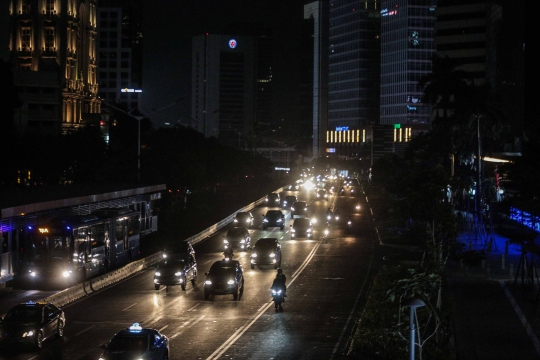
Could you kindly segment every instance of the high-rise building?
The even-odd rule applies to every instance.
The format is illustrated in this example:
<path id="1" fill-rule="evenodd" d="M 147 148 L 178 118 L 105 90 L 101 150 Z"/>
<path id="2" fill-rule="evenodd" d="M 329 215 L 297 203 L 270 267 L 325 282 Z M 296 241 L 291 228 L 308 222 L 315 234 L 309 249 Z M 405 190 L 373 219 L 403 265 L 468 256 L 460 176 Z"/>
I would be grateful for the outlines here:
<path id="1" fill-rule="evenodd" d="M 412 0 L 386 0 L 382 2 L 381 17 L 381 49 L 380 124 L 429 124 L 431 109 L 430 103 L 423 103 L 423 90 L 418 84 L 420 79 L 431 72 L 432 57 L 435 50 L 434 35 L 436 0 L 428 0 L 420 2 Z"/>
<path id="2" fill-rule="evenodd" d="M 309 68 L 313 70 L 312 77 L 312 107 L 311 112 L 313 117 L 312 122 L 312 154 L 313 158 L 317 158 L 325 154 L 326 145 L 326 133 L 328 126 L 328 40 L 329 32 L 328 13 L 329 15 L 328 1 L 315 1 L 304 6 L 304 18 L 312 22 L 313 34 L 313 65 Z"/>
<path id="3" fill-rule="evenodd" d="M 96 48 L 96 33 L 97 29 L 96 0 L 82 2 L 75 0 L 10 0 L 9 10 L 10 16 L 10 38 L 9 42 L 10 60 L 13 67 L 15 85 L 20 89 L 19 94 L 24 106 L 15 113 L 15 124 L 19 131 L 33 131 L 41 133 L 57 134 L 75 129 L 82 125 L 85 119 L 100 113 L 101 105 L 98 95 Z"/>
<path id="4" fill-rule="evenodd" d="M 105 104 L 121 104 L 126 110 L 139 109 L 142 95 L 142 49 L 143 45 L 142 26 L 142 6 L 136 1 L 100 0 L 97 15 L 98 20 L 97 49 L 99 70 L 98 75 L 100 97 L 105 100 Z"/>
<path id="5" fill-rule="evenodd" d="M 328 124 L 330 131 L 339 128 L 356 128 L 362 125 L 378 123 L 379 118 L 380 54 L 380 0 L 374 0 L 363 1 L 357 0 L 334 0 L 329 2 L 329 44 L 328 97 Z"/>
<path id="6" fill-rule="evenodd" d="M 217 137 L 223 143 L 244 148 L 247 139 L 252 132 L 255 116 L 256 71 L 255 48 L 255 38 L 248 36 L 241 36 L 210 34 L 206 34 L 193 37 L 192 58 L 192 116 L 194 123 L 194 128 L 208 137 Z"/>

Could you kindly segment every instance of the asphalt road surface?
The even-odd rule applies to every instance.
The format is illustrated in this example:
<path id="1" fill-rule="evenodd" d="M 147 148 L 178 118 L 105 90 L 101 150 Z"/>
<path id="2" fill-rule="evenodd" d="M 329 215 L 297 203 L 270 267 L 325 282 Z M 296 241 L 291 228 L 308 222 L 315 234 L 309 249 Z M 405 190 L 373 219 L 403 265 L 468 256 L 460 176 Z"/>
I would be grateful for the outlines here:
<path id="1" fill-rule="evenodd" d="M 169 337 L 170 359 L 332 359 L 342 357 L 357 315 L 366 295 L 373 261 L 373 244 L 364 199 L 356 188 L 354 195 L 348 190 L 341 196 L 330 196 L 328 201 L 314 199 L 314 191 L 286 191 L 282 195 L 294 194 L 309 204 L 309 213 L 318 215 L 319 221 L 314 227 L 314 239 L 290 239 L 290 210 L 284 210 L 287 224 L 283 232 L 274 227 L 262 231 L 262 218 L 268 207 L 261 206 L 253 210 L 255 225 L 251 230 L 252 244 L 261 237 L 278 237 L 282 247 L 282 268 L 287 278 L 288 291 L 282 314 L 275 312 L 269 289 L 277 272 L 272 265 L 258 265 L 252 270 L 249 263 L 249 252 L 235 251 L 235 259 L 243 263 L 246 289 L 236 302 L 231 295 L 216 295 L 204 301 L 203 286 L 206 272 L 214 261 L 222 259 L 223 239 L 228 227 L 201 243 L 195 245 L 198 273 L 196 285 L 189 284 L 184 292 L 179 286 L 163 287 L 157 292 L 153 285 L 154 268 L 148 269 L 117 284 L 64 307 L 66 322 L 64 338 L 50 340 L 41 351 L 17 349 L 1 349 L 0 359 L 98 359 L 103 350 L 99 346 L 109 341 L 116 332 L 137 322 L 142 326 L 155 328 Z M 5 313 L 14 303 L 46 297 L 50 293 L 31 291 L 0 292 L 0 313 Z M 340 208 L 341 220 L 330 224 L 331 231 L 328 238 L 323 238 L 324 215 L 328 207 Z M 347 215 L 353 216 L 353 230 L 347 229 Z M 360 201 L 364 209 L 358 214 L 353 208 Z"/>

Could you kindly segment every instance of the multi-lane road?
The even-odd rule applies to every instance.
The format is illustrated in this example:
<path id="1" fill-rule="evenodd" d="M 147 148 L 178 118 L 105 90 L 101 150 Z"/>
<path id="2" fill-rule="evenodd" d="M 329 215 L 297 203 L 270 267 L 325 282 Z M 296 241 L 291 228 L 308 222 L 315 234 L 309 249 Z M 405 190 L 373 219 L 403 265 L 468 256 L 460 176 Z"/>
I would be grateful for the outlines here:
<path id="1" fill-rule="evenodd" d="M 170 359 L 334 359 L 342 356 L 367 291 L 373 263 L 373 242 L 364 200 L 358 188 L 353 197 L 348 189 L 345 195 L 329 197 L 328 201 L 316 200 L 313 191 L 286 191 L 282 195 L 293 194 L 309 204 L 309 213 L 318 215 L 319 222 L 314 225 L 314 240 L 302 239 L 291 240 L 289 226 L 292 222 L 289 210 L 284 210 L 287 225 L 282 232 L 277 227 L 262 231 L 262 218 L 269 207 L 261 206 L 252 210 L 256 222 L 251 230 L 252 243 L 263 237 L 278 237 L 282 247 L 282 268 L 287 277 L 288 293 L 283 313 L 275 313 L 269 289 L 276 274 L 274 266 L 257 266 L 252 270 L 249 263 L 249 252 L 235 251 L 235 258 L 243 264 L 245 274 L 245 290 L 237 302 L 231 295 L 218 295 L 204 301 L 203 288 L 205 273 L 213 262 L 223 258 L 223 237 L 229 226 L 195 246 L 198 271 L 198 279 L 195 285 L 188 284 L 185 292 L 178 286 L 155 290 L 153 284 L 154 268 L 148 269 L 110 287 L 63 307 L 66 315 L 65 336 L 48 342 L 41 351 L 19 350 L 8 352 L 0 349 L 0 359 L 98 359 L 103 350 L 99 346 L 109 341 L 116 332 L 136 322 L 145 327 L 154 327 L 170 338 Z M 5 313 L 12 304 L 49 295 L 44 292 L 0 291 L 0 313 Z M 341 220 L 332 223 L 329 239 L 322 238 L 323 220 L 327 207 L 340 208 Z M 347 218 L 351 214 L 353 219 L 353 230 L 347 229 Z M 363 207 L 360 214 L 355 213 L 354 205 L 360 201 Z"/>

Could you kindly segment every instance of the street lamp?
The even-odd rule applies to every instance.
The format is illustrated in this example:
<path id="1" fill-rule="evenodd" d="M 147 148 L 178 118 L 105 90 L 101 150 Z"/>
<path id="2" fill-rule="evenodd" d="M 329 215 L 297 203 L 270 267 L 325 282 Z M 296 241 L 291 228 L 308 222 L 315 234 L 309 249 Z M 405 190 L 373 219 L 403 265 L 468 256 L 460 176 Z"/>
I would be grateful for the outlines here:
<path id="1" fill-rule="evenodd" d="M 127 114 L 138 120 L 138 164 L 138 168 L 137 172 L 138 182 L 140 182 L 140 151 L 141 147 L 140 140 L 140 126 L 141 120 L 145 117 L 143 116 L 137 116 L 132 114 L 132 112 L 136 109 L 131 109 Z"/>
<path id="2" fill-rule="evenodd" d="M 403 303 L 403 305 L 410 308 L 410 336 L 409 355 L 409 360 L 415 360 L 415 338 L 416 326 L 415 322 L 416 308 L 425 306 L 425 303 L 420 299 L 416 297 L 409 299 Z"/>

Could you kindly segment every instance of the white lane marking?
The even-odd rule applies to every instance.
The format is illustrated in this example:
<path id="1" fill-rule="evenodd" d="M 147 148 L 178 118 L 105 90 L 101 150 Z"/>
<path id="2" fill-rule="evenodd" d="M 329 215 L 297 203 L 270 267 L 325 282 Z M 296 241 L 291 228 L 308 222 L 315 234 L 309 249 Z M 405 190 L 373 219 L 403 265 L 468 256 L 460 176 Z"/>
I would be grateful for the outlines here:
<path id="1" fill-rule="evenodd" d="M 194 309 L 200 305 L 202 304 L 200 303 L 198 303 L 191 308 L 186 311 L 190 312 L 188 311 L 193 311 Z"/>
<path id="2" fill-rule="evenodd" d="M 79 332 L 80 333 L 75 334 L 75 336 L 78 336 L 83 333 L 93 328 L 94 327 L 96 326 L 94 325 L 93 325 L 89 327 Z"/>
<path id="3" fill-rule="evenodd" d="M 273 305 L 273 301 L 270 302 L 262 306 L 259 310 L 259 312 L 247 326 L 243 326 L 236 330 L 236 332 L 208 357 L 206 360 L 217 359 L 233 345 L 269 308 Z M 320 245 L 322 240 L 317 243 L 308 256 L 304 261 L 298 270 L 293 274 L 292 279 L 287 286 L 290 290 L 290 285 L 294 282 L 313 257 Z"/>
<path id="4" fill-rule="evenodd" d="M 148 324 L 147 326 L 150 326 L 156 323 L 163 318 L 163 315 L 161 315 L 159 316 L 152 320 L 153 321 L 148 320 Z M 146 327 L 146 322 L 147 321 L 143 321 L 143 325 L 144 323 Z"/>
<path id="5" fill-rule="evenodd" d="M 256 311 L 259 312 L 262 310 L 263 310 L 263 308 L 267 307 L 268 304 L 264 304 Z"/>
<path id="6" fill-rule="evenodd" d="M 522 324 L 525 328 L 528 335 L 532 342 L 536 351 L 540 356 L 540 343 L 538 339 L 534 333 L 531 327 L 526 318 L 517 304 L 514 298 L 506 286 L 504 281 L 500 280 L 499 283 L 503 287 L 504 291 L 511 303 Z"/>
<path id="7" fill-rule="evenodd" d="M 133 304 L 122 310 L 123 311 L 125 311 L 135 306 L 136 305 L 138 304 L 136 303 Z"/>
<path id="8" fill-rule="evenodd" d="M 172 339 L 180 335 L 186 329 L 195 325 L 206 317 L 203 315 L 196 320 L 197 321 L 192 322 L 188 321 L 181 326 L 180 325 L 179 331 L 170 337 L 168 338 L 171 339 Z"/>
<path id="9" fill-rule="evenodd" d="M 158 330 L 160 333 L 164 331 L 162 330 L 165 330 L 168 326 L 169 328 L 169 325 L 165 325 L 165 326 L 161 328 Z"/>

